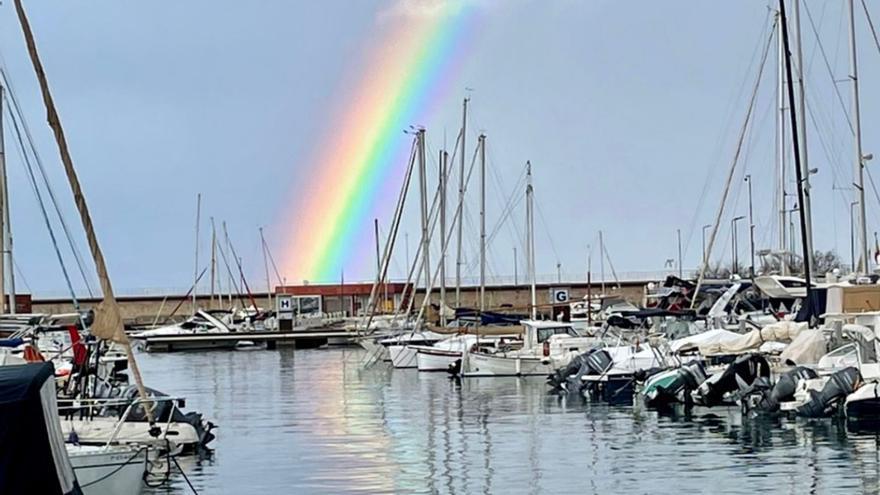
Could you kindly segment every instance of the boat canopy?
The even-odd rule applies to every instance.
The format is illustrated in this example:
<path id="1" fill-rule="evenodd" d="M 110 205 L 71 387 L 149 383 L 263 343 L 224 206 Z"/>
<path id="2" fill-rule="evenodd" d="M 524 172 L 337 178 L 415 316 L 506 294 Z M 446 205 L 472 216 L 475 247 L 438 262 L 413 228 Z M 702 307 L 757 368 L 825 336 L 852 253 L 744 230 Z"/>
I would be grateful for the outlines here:
<path id="1" fill-rule="evenodd" d="M 0 467 L 0 493 L 32 493 L 65 495 L 70 494 L 82 495 L 82 491 L 76 481 L 61 434 L 61 427 L 57 408 L 54 375 L 54 366 L 50 363 L 0 366 Z"/>

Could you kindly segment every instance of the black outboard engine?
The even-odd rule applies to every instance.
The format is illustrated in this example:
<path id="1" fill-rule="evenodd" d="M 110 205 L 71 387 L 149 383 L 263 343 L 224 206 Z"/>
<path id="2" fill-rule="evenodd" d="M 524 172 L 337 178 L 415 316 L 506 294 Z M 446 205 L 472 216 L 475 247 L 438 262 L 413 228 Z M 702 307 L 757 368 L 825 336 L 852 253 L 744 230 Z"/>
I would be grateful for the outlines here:
<path id="1" fill-rule="evenodd" d="M 209 421 L 205 421 L 201 413 L 195 412 L 184 413 L 178 408 L 173 407 L 170 401 L 159 401 L 154 404 L 153 417 L 157 423 L 175 422 L 180 423 L 187 423 L 193 426 L 199 439 L 199 444 L 192 446 L 196 453 L 201 454 L 209 450 L 207 446 L 216 436 L 211 432 L 217 426 Z M 145 422 L 149 420 L 142 404 L 133 406 L 126 421 L 139 422 Z M 131 386 L 122 394 L 125 399 L 134 400 L 138 398 L 138 392 L 136 386 Z M 148 397 L 168 397 L 163 393 L 151 388 L 144 387 Z"/>
<path id="2" fill-rule="evenodd" d="M 811 368 L 800 366 L 781 374 L 776 383 L 772 384 L 769 378 L 761 377 L 754 382 L 750 388 L 740 391 L 739 395 L 743 399 L 742 404 L 745 410 L 766 413 L 773 413 L 779 411 L 781 402 L 791 401 L 800 381 L 814 379 L 819 375 Z"/>
<path id="3" fill-rule="evenodd" d="M 796 414 L 799 416 L 816 418 L 829 416 L 835 411 L 840 402 L 855 390 L 857 385 L 861 378 L 858 368 L 853 367 L 848 367 L 831 375 L 821 391 L 817 391 L 813 390 L 809 391 L 810 398 L 808 402 L 800 406 L 796 410 Z"/>
<path id="4" fill-rule="evenodd" d="M 558 368 L 547 377 L 547 383 L 555 390 L 566 389 L 566 384 L 569 378 L 574 375 L 578 375 L 580 371 L 586 364 L 587 358 L 596 350 L 590 350 L 575 357 L 565 366 Z"/>
<path id="5" fill-rule="evenodd" d="M 764 357 L 758 354 L 745 354 L 738 357 L 722 372 L 714 375 L 703 381 L 700 385 L 691 395 L 696 404 L 710 407 L 724 403 L 728 394 L 745 391 L 752 387 L 761 377 L 769 379 L 770 373 L 770 366 Z"/>
<path id="6" fill-rule="evenodd" d="M 558 369 L 548 377 L 548 384 L 556 390 L 570 391 L 574 392 L 579 391 L 582 383 L 581 377 L 587 375 L 600 375 L 606 372 L 612 366 L 613 362 L 610 354 L 605 349 L 595 349 L 579 355 L 575 358 L 566 366 Z"/>

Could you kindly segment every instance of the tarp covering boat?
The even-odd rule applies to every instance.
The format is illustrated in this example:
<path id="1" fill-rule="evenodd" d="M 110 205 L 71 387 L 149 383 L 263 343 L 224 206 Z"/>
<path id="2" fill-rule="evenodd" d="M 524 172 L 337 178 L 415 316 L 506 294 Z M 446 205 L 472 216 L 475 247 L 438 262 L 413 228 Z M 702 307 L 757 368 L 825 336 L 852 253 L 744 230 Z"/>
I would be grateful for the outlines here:
<path id="1" fill-rule="evenodd" d="M 816 364 L 827 351 L 827 343 L 822 331 L 818 330 L 805 329 L 798 334 L 780 355 L 780 360 L 785 363 L 793 363 L 798 365 L 809 364 Z"/>
<path id="2" fill-rule="evenodd" d="M 741 338 L 744 335 L 724 329 L 712 329 L 700 333 L 679 339 L 670 342 L 670 350 L 675 353 L 685 353 L 696 350 L 703 346 L 719 345 L 727 342 L 731 342 Z"/>
<path id="3" fill-rule="evenodd" d="M 0 447 L 0 494 L 82 494 L 73 472 L 62 437 L 57 407 L 54 377 L 54 366 L 50 363 L 0 366 Z"/>
<path id="4" fill-rule="evenodd" d="M 521 320 L 527 319 L 530 316 L 526 314 L 514 314 L 486 311 L 481 312 L 477 309 L 469 308 L 455 308 L 455 318 L 463 320 L 471 320 L 475 321 L 479 319 L 482 325 L 518 325 Z"/>
<path id="5" fill-rule="evenodd" d="M 791 342 L 803 330 L 807 328 L 807 323 L 799 323 L 787 321 L 780 321 L 752 331 L 735 340 L 701 345 L 699 349 L 701 354 L 705 356 L 741 354 L 759 349 L 765 342 Z"/>

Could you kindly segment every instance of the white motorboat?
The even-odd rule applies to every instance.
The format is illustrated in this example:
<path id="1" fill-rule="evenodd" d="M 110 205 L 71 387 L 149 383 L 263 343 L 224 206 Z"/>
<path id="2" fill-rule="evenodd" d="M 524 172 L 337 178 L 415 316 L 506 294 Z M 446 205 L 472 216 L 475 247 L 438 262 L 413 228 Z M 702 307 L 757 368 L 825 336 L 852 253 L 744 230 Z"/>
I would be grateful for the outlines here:
<path id="1" fill-rule="evenodd" d="M 523 320 L 523 339 L 520 344 L 502 345 L 493 350 L 481 348 L 474 350 L 466 349 L 461 361 L 460 375 L 468 377 L 487 376 L 509 376 L 548 375 L 560 366 L 567 364 L 567 360 L 594 347 L 600 342 L 597 338 L 581 337 L 571 325 L 553 321 Z"/>
<path id="2" fill-rule="evenodd" d="M 84 495 L 140 495 L 144 489 L 143 477 L 150 452 L 146 446 L 119 445 L 99 447 L 67 444 L 66 446 L 71 465 Z"/>
<path id="3" fill-rule="evenodd" d="M 166 342 L 156 343 L 148 340 L 152 337 L 166 337 L 204 335 L 210 335 L 214 334 L 221 335 L 235 332 L 235 330 L 219 318 L 203 310 L 199 310 L 191 317 L 180 323 L 160 327 L 132 334 L 131 337 L 142 343 L 147 351 L 172 351 L 172 345 Z M 238 342 L 234 339 L 204 340 L 206 339 L 190 340 L 183 339 L 173 344 L 173 350 L 233 349 Z"/>

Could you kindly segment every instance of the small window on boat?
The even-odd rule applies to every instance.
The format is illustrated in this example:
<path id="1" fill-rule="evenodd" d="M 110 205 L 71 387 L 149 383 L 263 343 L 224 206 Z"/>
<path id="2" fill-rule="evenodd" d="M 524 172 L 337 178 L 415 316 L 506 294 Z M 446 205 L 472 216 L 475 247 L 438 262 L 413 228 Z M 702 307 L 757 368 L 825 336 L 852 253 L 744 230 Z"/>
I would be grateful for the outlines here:
<path id="1" fill-rule="evenodd" d="M 556 327 L 554 328 L 542 328 L 538 329 L 537 334 L 537 339 L 538 343 L 542 343 L 547 340 L 554 335 L 563 335 L 578 336 L 572 327 Z"/>

